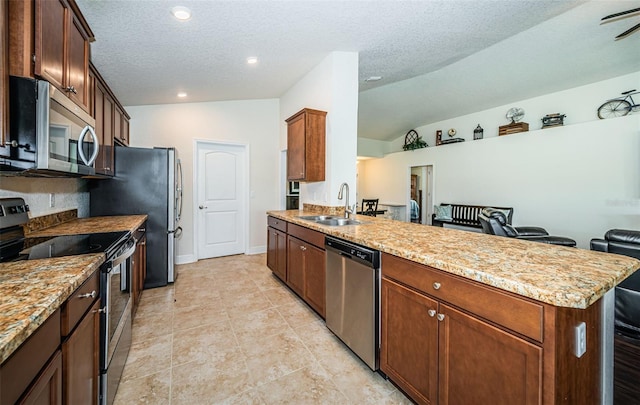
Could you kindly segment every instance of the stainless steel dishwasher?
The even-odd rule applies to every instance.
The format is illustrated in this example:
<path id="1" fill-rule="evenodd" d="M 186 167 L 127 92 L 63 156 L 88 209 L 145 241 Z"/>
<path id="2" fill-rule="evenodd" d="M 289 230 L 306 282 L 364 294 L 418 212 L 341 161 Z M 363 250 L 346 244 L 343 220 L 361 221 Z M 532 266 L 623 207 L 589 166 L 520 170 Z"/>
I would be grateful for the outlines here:
<path id="1" fill-rule="evenodd" d="M 379 366 L 379 338 L 380 252 L 342 240 L 326 236 L 325 241 L 326 259 L 326 326 L 375 372 Z"/>

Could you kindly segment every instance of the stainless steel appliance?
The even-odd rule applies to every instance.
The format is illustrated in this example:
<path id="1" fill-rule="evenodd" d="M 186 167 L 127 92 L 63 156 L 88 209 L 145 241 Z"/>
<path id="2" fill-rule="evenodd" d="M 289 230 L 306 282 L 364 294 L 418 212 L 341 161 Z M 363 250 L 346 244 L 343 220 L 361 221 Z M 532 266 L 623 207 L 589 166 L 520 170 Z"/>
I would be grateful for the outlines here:
<path id="1" fill-rule="evenodd" d="M 175 281 L 175 238 L 179 237 L 182 230 L 178 225 L 180 219 L 182 203 L 182 174 L 181 165 L 174 148 L 149 148 L 115 147 L 115 175 L 113 179 L 103 180 L 91 180 L 89 184 L 90 196 L 90 216 L 144 214 L 148 215 L 146 232 L 147 238 L 147 273 L 144 288 L 160 287 Z"/>
<path id="2" fill-rule="evenodd" d="M 131 293 L 132 257 L 136 248 L 136 241 L 130 236 L 125 242 L 121 244 L 115 252 L 110 256 L 102 267 L 101 278 L 101 297 L 102 301 L 100 366 L 101 370 L 100 383 L 100 403 L 104 405 L 113 403 L 132 341 L 132 298 Z"/>
<path id="3" fill-rule="evenodd" d="M 9 81 L 10 91 L 10 126 L 9 137 L 0 148 L 0 174 L 7 175 L 46 176 L 55 177 L 94 175 L 95 171 L 93 165 L 98 153 L 100 145 L 94 130 L 95 120 L 66 96 L 47 81 L 11 76 Z"/>
<path id="4" fill-rule="evenodd" d="M 380 338 L 379 323 L 380 301 L 380 252 L 345 241 L 327 236 L 325 240 L 326 256 L 326 326 L 375 372 L 379 367 L 379 346 Z"/>
<path id="5" fill-rule="evenodd" d="M 100 269 L 100 297 L 101 303 L 99 347 L 100 387 L 99 403 L 103 405 L 113 403 L 118 386 L 131 344 L 131 312 L 132 308 L 131 289 L 131 260 L 136 248 L 136 241 L 128 231 L 35 238 L 25 237 L 22 226 L 27 223 L 29 207 L 22 198 L 5 198 L 0 200 L 0 261 L 28 260 L 77 255 L 100 252 L 105 254 L 106 260 Z"/>

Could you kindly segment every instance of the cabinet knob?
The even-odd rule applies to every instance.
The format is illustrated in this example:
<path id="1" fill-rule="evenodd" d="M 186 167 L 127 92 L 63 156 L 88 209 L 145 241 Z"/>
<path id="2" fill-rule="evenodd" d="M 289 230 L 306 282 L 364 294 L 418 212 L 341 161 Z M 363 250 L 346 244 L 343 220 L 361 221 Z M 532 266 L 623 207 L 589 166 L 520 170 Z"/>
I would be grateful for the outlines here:
<path id="1" fill-rule="evenodd" d="M 438 321 L 443 321 L 445 317 L 445 315 L 440 313 L 441 314 L 437 314 L 437 317 Z"/>
<path id="2" fill-rule="evenodd" d="M 428 314 L 430 317 L 434 317 L 436 315 L 436 311 L 432 309 L 430 309 L 429 311 L 428 309 Z"/>
<path id="3" fill-rule="evenodd" d="M 433 283 L 433 287 L 435 290 L 439 290 L 441 287 L 441 283 L 437 282 L 435 282 Z"/>
<path id="4" fill-rule="evenodd" d="M 305 251 L 308 249 L 304 246 L 300 246 L 300 249 L 304 251 Z"/>
<path id="5" fill-rule="evenodd" d="M 77 91 L 74 86 L 69 86 L 64 89 L 68 92 L 70 92 L 76 94 L 77 94 Z"/>
<path id="6" fill-rule="evenodd" d="M 97 295 L 96 291 L 94 289 L 91 293 L 80 294 L 79 293 L 78 298 L 95 298 Z"/>

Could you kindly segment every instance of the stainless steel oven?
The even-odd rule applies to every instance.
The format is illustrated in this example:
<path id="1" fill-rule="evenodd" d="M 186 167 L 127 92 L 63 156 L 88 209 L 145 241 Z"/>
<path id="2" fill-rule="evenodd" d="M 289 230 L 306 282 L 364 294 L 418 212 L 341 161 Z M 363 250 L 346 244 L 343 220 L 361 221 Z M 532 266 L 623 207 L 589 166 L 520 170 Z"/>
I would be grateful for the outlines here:
<path id="1" fill-rule="evenodd" d="M 131 345 L 132 311 L 131 280 L 132 257 L 136 248 L 136 240 L 131 236 L 127 241 L 123 243 L 113 255 L 106 261 L 101 270 L 101 296 L 103 308 L 101 310 L 101 356 L 100 363 L 101 369 L 100 404 L 109 405 L 113 403 L 118 386 Z"/>

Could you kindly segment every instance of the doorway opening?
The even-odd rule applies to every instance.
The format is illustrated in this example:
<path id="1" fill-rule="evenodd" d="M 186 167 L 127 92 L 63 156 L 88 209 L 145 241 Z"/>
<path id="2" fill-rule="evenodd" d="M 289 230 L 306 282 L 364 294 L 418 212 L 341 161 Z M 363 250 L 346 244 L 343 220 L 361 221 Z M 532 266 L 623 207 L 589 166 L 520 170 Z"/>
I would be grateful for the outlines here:
<path id="1" fill-rule="evenodd" d="M 433 207 L 433 165 L 425 165 L 423 166 L 414 166 L 410 167 L 409 180 L 410 187 L 408 213 L 408 220 L 412 222 L 419 223 L 427 225 L 431 225 L 432 221 Z"/>

